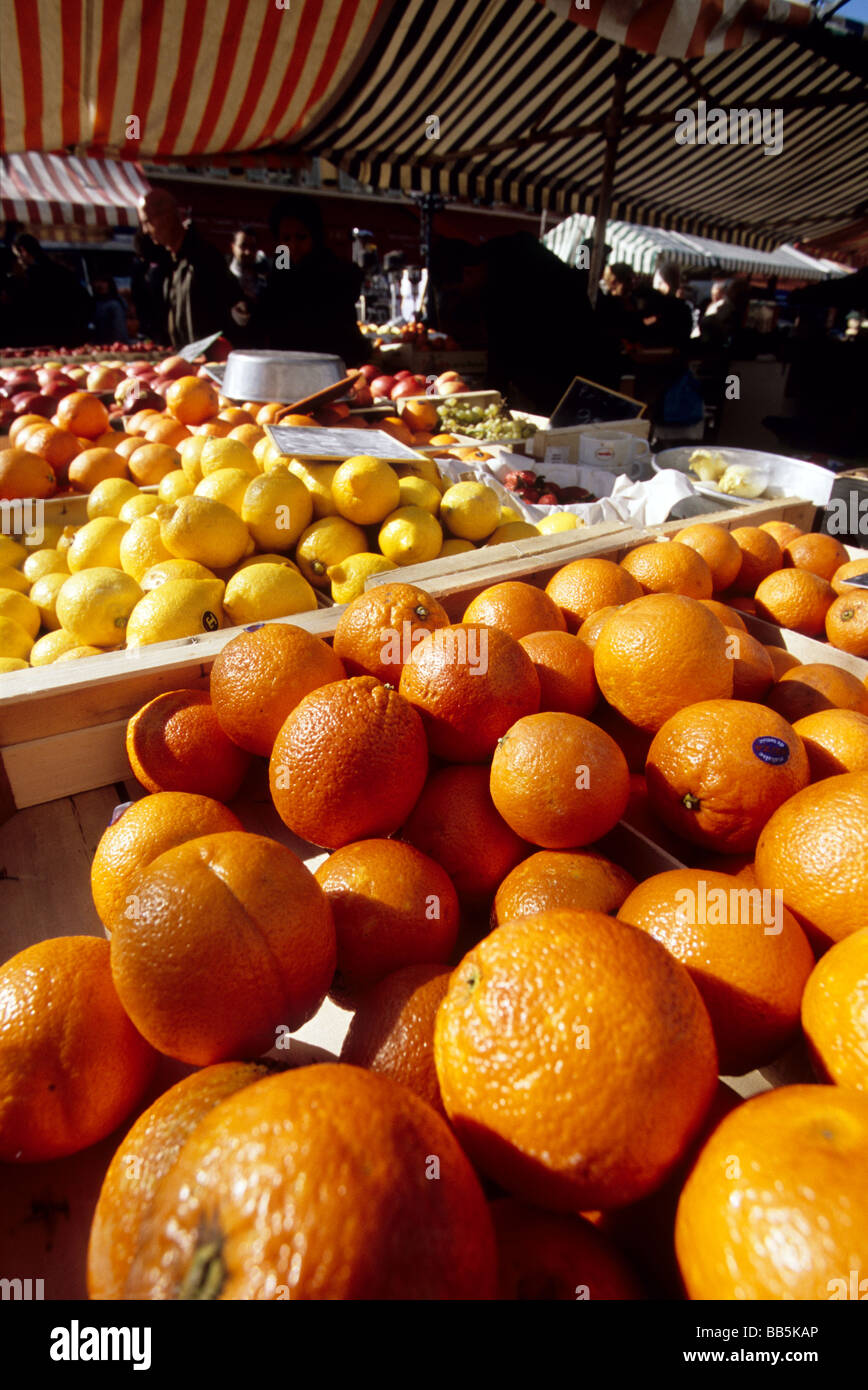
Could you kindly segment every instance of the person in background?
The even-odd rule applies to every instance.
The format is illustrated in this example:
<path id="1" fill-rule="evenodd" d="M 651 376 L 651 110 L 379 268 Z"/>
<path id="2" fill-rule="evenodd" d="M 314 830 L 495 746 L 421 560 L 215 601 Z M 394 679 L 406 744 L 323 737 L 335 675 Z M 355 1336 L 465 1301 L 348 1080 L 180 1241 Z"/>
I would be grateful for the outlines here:
<path id="1" fill-rule="evenodd" d="M 143 232 L 169 253 L 168 272 L 162 281 L 169 337 L 172 346 L 177 349 L 213 333 L 223 333 L 231 337 L 235 327 L 245 324 L 249 316 L 243 303 L 239 286 L 218 249 L 201 236 L 193 224 L 182 221 L 175 198 L 166 190 L 153 188 L 139 203 L 139 215 Z"/>
<path id="2" fill-rule="evenodd" d="M 637 341 L 640 329 L 639 318 L 634 298 L 635 278 L 632 268 L 626 263 L 618 262 L 605 266 L 594 311 L 598 337 L 598 352 L 593 379 L 603 385 L 615 390 L 619 389 L 621 376 L 627 366 L 624 348 L 626 343 Z"/>
<path id="3" fill-rule="evenodd" d="M 87 340 L 92 311 L 91 297 L 73 273 L 48 256 L 36 238 L 27 233 L 19 233 L 14 240 L 14 250 L 23 280 L 17 302 L 21 331 L 24 335 L 22 345 L 80 346 Z"/>
<path id="4" fill-rule="evenodd" d="M 712 283 L 710 300 L 702 313 L 700 323 L 700 336 L 703 342 L 713 348 L 722 348 L 728 345 L 735 328 L 736 310 L 729 292 L 729 283 L 726 279 L 716 278 Z"/>
<path id="5" fill-rule="evenodd" d="M 117 289 L 114 279 L 108 274 L 99 273 L 92 281 L 94 305 L 92 317 L 94 340 L 97 344 L 109 344 L 115 342 L 128 343 L 129 339 L 126 308 Z"/>
<path id="6" fill-rule="evenodd" d="M 681 297 L 682 283 L 680 270 L 676 264 L 664 263 L 655 269 L 652 287 L 657 298 L 653 306 L 657 335 L 663 345 L 682 351 L 687 347 L 693 328 L 693 316 L 689 304 Z"/>
<path id="7" fill-rule="evenodd" d="M 338 355 L 347 366 L 359 366 L 367 360 L 369 350 L 356 321 L 356 304 L 362 285 L 362 269 L 351 262 L 341 260 L 327 247 L 320 210 L 312 199 L 294 194 L 282 197 L 272 210 L 270 223 L 275 242 L 274 262 L 265 291 L 258 300 L 251 317 L 249 334 L 251 345 L 271 347 L 280 350 L 317 352 Z"/>
<path id="8" fill-rule="evenodd" d="M 254 228 L 247 226 L 236 231 L 233 238 L 229 263 L 229 270 L 239 282 L 243 299 L 251 310 L 265 289 L 267 281 L 268 260 L 264 252 L 258 248 L 258 239 Z"/>

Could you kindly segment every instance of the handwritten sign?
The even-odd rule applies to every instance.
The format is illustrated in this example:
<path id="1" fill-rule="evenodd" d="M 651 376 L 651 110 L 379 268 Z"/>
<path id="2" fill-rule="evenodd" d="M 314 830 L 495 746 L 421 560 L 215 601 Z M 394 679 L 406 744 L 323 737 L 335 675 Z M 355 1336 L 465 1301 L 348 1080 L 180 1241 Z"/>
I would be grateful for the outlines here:
<path id="1" fill-rule="evenodd" d="M 581 377 L 576 376 L 551 415 L 550 428 L 563 428 L 594 423 L 604 423 L 641 417 L 645 410 L 645 404 Z"/>
<path id="2" fill-rule="evenodd" d="M 199 356 L 206 353 L 209 348 L 220 338 L 221 334 L 217 332 L 205 338 L 193 342 L 178 351 L 177 355 L 189 362 L 193 362 Z"/>
<path id="3" fill-rule="evenodd" d="M 216 363 L 205 366 L 208 377 L 214 381 L 222 390 L 226 363 Z"/>
<path id="4" fill-rule="evenodd" d="M 277 425 L 265 425 L 266 431 L 275 447 L 281 454 L 302 459 L 341 460 L 360 455 L 366 455 L 392 462 L 418 462 L 424 455 L 396 440 L 385 431 L 378 430 L 304 426 L 296 427 Z"/>

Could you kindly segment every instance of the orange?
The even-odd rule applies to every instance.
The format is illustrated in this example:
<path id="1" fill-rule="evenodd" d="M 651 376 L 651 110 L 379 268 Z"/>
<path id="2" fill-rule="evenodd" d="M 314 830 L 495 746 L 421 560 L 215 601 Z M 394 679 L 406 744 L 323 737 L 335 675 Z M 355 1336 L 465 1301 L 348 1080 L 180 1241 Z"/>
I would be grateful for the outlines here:
<path id="1" fill-rule="evenodd" d="M 90 492 L 98 483 L 110 478 L 129 478 L 127 461 L 111 449 L 99 447 L 87 449 L 77 455 L 69 465 L 68 478 L 71 487 L 80 492 Z"/>
<path id="2" fill-rule="evenodd" d="M 792 652 L 782 648 L 766 645 L 766 650 L 772 661 L 776 682 L 780 680 L 784 672 L 802 664 Z"/>
<path id="3" fill-rule="evenodd" d="M 96 439 L 110 428 L 110 419 L 107 409 L 97 396 L 85 391 L 75 391 L 65 396 L 58 402 L 56 416 L 59 426 L 76 436 L 91 440 Z"/>
<path id="4" fill-rule="evenodd" d="M 44 416 L 35 414 L 26 414 L 15 417 L 8 428 L 8 437 L 10 446 L 23 447 L 20 437 L 31 427 L 41 427 L 45 425 L 46 421 Z"/>
<path id="5" fill-rule="evenodd" d="M 673 539 L 679 544 L 691 547 L 703 558 L 711 571 L 714 593 L 728 589 L 735 579 L 741 566 L 741 551 L 729 531 L 717 524 L 697 522 L 678 531 Z"/>
<path id="6" fill-rule="evenodd" d="M 523 838 L 546 849 L 562 849 L 587 845 L 612 829 L 626 809 L 629 795 L 629 772 L 624 755 L 610 736 L 584 718 L 561 712 L 548 712 L 519 719 L 498 742 L 491 765 L 491 795 L 497 809 L 509 826 Z"/>
<path id="7" fill-rule="evenodd" d="M 825 614 L 825 633 L 830 643 L 837 648 L 861 658 L 868 658 L 868 590 L 851 589 L 833 601 Z"/>
<path id="8" fill-rule="evenodd" d="M 761 523 L 759 529 L 768 532 L 776 541 L 782 549 L 792 540 L 804 535 L 803 530 L 791 523 L 778 520 Z"/>
<path id="9" fill-rule="evenodd" d="M 834 591 L 826 580 L 805 569 L 784 569 L 775 572 L 763 579 L 757 587 L 755 596 L 757 616 L 808 636 L 814 636 L 822 632 L 826 614 L 834 599 Z"/>
<path id="10" fill-rule="evenodd" d="M 386 976 L 363 995 L 353 1016 L 341 1050 L 341 1061 L 372 1070 L 406 1086 L 444 1116 L 434 1060 L 433 1043 L 436 1013 L 447 991 L 450 971 L 437 964 L 415 964 L 406 966 Z"/>
<path id="11" fill-rule="evenodd" d="M 733 590 L 736 595 L 752 595 L 761 581 L 768 575 L 781 568 L 783 563 L 781 547 L 769 532 L 758 527 L 745 526 L 734 528 L 730 534 L 737 543 L 742 554 L 741 565 L 733 584 Z"/>
<path id="12" fill-rule="evenodd" d="M 868 925 L 868 772 L 855 772 L 829 777 L 798 792 L 775 812 L 763 829 L 756 849 L 755 870 L 760 888 L 781 889 L 785 906 L 795 915 L 817 948 L 821 949 Z"/>
<path id="13" fill-rule="evenodd" d="M 183 425 L 200 425 L 216 416 L 219 410 L 218 394 L 214 386 L 206 379 L 191 375 L 179 378 L 173 381 L 166 391 L 165 398 L 166 407 L 173 417 Z"/>
<path id="14" fill-rule="evenodd" d="M 495 897 L 492 912 L 492 926 L 556 909 L 585 910 L 614 915 L 637 883 L 632 875 L 600 854 L 591 851 L 579 852 L 540 851 L 532 855 L 514 868 L 502 881 Z"/>
<path id="15" fill-rule="evenodd" d="M 730 655 L 733 663 L 733 700 L 761 701 L 775 682 L 775 669 L 771 657 L 761 642 L 747 631 L 732 627 L 726 627 Z"/>
<path id="16" fill-rule="evenodd" d="M 264 437 L 264 432 L 262 428 L 252 423 L 248 424 L 237 425 L 231 428 L 227 437 L 237 439 L 252 449 L 255 444 Z"/>
<path id="17" fill-rule="evenodd" d="M 618 918 L 650 934 L 687 968 L 707 1007 L 717 1047 L 720 1072 L 737 1076 L 774 1060 L 792 1040 L 798 1030 L 802 992 L 815 962 L 806 936 L 791 914 L 776 903 L 772 896 L 738 882 L 728 874 L 695 868 L 667 871 L 648 878 L 634 889 L 618 911 Z"/>
<path id="18" fill-rule="evenodd" d="M 188 430 L 194 435 L 201 435 L 206 437 L 225 438 L 233 431 L 230 422 L 214 418 L 207 420 L 200 424 L 190 425 Z"/>
<path id="19" fill-rule="evenodd" d="M 853 588 L 859 587 L 852 584 L 853 579 L 860 576 L 868 576 L 868 560 L 863 559 L 849 560 L 837 569 L 831 579 L 831 585 L 836 594 L 841 594 L 845 592 L 851 592 Z M 12 439 L 12 433 L 10 429 L 10 439 Z"/>
<path id="20" fill-rule="evenodd" d="M 802 740 L 808 757 L 812 782 L 847 772 L 868 772 L 868 715 L 852 710 L 830 709 L 817 712 L 797 721 L 793 728 Z"/>
<path id="21" fill-rule="evenodd" d="M 864 1297 L 868 1250 L 868 1097 L 837 1087 L 799 1085 L 782 1087 L 751 1098 L 726 1116 L 707 1142 L 683 1189 L 676 1219 L 676 1252 L 689 1299 L 696 1300 L 823 1300 Z"/>
<path id="22" fill-rule="evenodd" d="M 868 929 L 863 929 L 848 936 L 831 947 L 815 966 L 803 994 L 801 1012 L 803 1026 L 817 1073 L 821 1078 L 850 1089 L 868 1092 Z"/>
<path id="23" fill-rule="evenodd" d="M 460 622 L 427 634 L 415 645 L 401 672 L 399 692 L 421 714 L 431 754 L 451 762 L 483 762 L 489 759 L 499 739 L 519 719 L 538 710 L 541 686 L 532 661 L 517 641 L 499 629 Z"/>
<path id="24" fill-rule="evenodd" d="M 829 582 L 841 566 L 848 562 L 849 558 L 847 551 L 843 544 L 832 536 L 822 533 L 812 533 L 803 535 L 788 542 L 783 548 L 783 564 L 787 567 L 794 566 L 812 573 Z"/>
<path id="25" fill-rule="evenodd" d="M 768 696 L 768 704 L 792 723 L 812 713 L 829 708 L 853 709 L 868 715 L 868 691 L 863 683 L 852 673 L 838 666 L 822 662 L 803 664 L 784 672 Z"/>
<path id="26" fill-rule="evenodd" d="M 24 446 L 29 453 L 37 454 L 52 466 L 58 473 L 62 473 L 76 456 L 82 452 L 82 446 L 76 436 L 66 430 L 60 429 L 44 421 L 42 427 L 37 427 L 27 432 Z M 111 431 L 113 440 L 116 436 Z"/>
<path id="27" fill-rule="evenodd" d="M 236 406 L 221 408 L 218 414 L 217 418 L 228 422 L 235 427 L 242 425 L 250 425 L 254 423 L 254 417 L 251 412 Z"/>
<path id="28" fill-rule="evenodd" d="M 653 738 L 653 732 L 640 728 L 624 718 L 615 708 L 604 701 L 599 701 L 590 718 L 613 739 L 624 754 L 630 773 L 643 773 L 648 751 Z"/>
<path id="29" fill-rule="evenodd" d="M 156 1056 L 125 1014 L 111 979 L 108 942 L 94 937 L 70 935 L 42 941 L 16 954 L 0 968 L 0 1161 L 31 1162 L 68 1156 L 103 1139 L 125 1119 L 143 1095 L 154 1070 Z"/>
<path id="30" fill-rule="evenodd" d="M 644 1296 L 634 1271 L 616 1246 L 581 1216 L 546 1212 L 510 1198 L 500 1198 L 491 1205 L 498 1250 L 498 1299 L 512 1301 L 637 1300 Z"/>
<path id="31" fill-rule="evenodd" d="M 0 500 L 13 500 L 27 498 L 45 499 L 53 495 L 57 488 L 57 480 L 53 469 L 45 460 L 18 447 L 0 450 Z"/>
<path id="32" fill-rule="evenodd" d="M 644 593 L 670 593 L 681 594 L 697 600 L 711 597 L 713 589 L 712 570 L 698 551 L 676 541 L 666 542 L 658 541 L 637 547 L 629 552 L 621 562 L 622 568 L 636 578 Z"/>
<path id="33" fill-rule="evenodd" d="M 540 711 L 561 711 L 588 717 L 600 698 L 595 676 L 592 650 L 576 635 L 562 631 L 540 631 L 521 638 L 520 644 L 533 662 L 540 685 Z"/>
<path id="34" fill-rule="evenodd" d="M 413 432 L 406 426 L 398 415 L 391 416 L 387 415 L 378 419 L 377 428 L 386 432 L 400 442 L 406 445 L 413 445 Z"/>
<path id="35" fill-rule="evenodd" d="M 595 558 L 575 560 L 558 570 L 549 581 L 545 591 L 563 611 L 570 632 L 575 632 L 584 621 L 601 608 L 620 605 L 640 596 L 642 591 L 638 581 L 624 569 L 610 560 Z"/>
<path id="36" fill-rule="evenodd" d="M 608 605 L 592 614 L 577 628 L 576 636 L 582 641 L 593 651 L 603 626 L 610 616 L 618 611 L 619 605 Z"/>
<path id="37" fill-rule="evenodd" d="M 481 624 L 498 628 L 518 640 L 531 634 L 546 631 L 566 631 L 566 621 L 560 608 L 544 591 L 531 584 L 519 581 L 509 581 L 488 587 L 473 598 L 465 610 L 462 623 Z"/>
<path id="38" fill-rule="evenodd" d="M 304 697 L 288 716 L 277 735 L 270 759 L 270 787 L 275 806 L 286 826 L 300 838 L 333 850 L 358 839 L 390 835 L 405 821 L 417 799 L 428 773 L 428 753 L 423 724 L 417 711 L 395 691 L 368 675 L 323 685 Z"/>
<path id="39" fill-rule="evenodd" d="M 126 457 L 130 476 L 140 486 L 157 485 L 166 474 L 181 467 L 181 458 L 177 450 L 166 443 L 150 442 L 141 444 L 136 448 L 128 451 L 121 457 Z"/>
<path id="40" fill-rule="evenodd" d="M 712 1100 L 717 1082 L 715 1049 L 707 1011 L 686 969 L 650 936 L 597 912 L 551 911 L 500 926 L 468 953 L 454 971 L 435 1027 L 435 1058 L 443 1101 L 458 1140 L 473 1163 L 511 1194 L 551 1209 L 573 1211 L 623 1205 L 657 1188 L 693 1139 Z"/>
<path id="41" fill-rule="evenodd" d="M 471 905 L 488 906 L 499 884 L 527 852 L 527 845 L 506 823 L 497 811 L 491 798 L 488 766 L 457 765 L 439 768 L 431 773 L 400 833 L 402 839 L 433 859 L 448 873 L 461 900 Z"/>
<path id="42" fill-rule="evenodd" d="M 746 613 L 749 615 L 756 616 L 756 603 L 752 597 L 733 595 L 732 590 L 727 596 L 727 605 L 741 613 Z"/>
<path id="43" fill-rule="evenodd" d="M 694 848 L 691 844 L 673 833 L 663 822 L 651 805 L 648 795 L 646 777 L 632 772 L 630 779 L 630 798 L 622 819 L 656 845 L 681 863 L 690 862 L 689 857 Z M 659 868 L 659 864 L 653 861 L 653 867 Z"/>
<path id="44" fill-rule="evenodd" d="M 316 871 L 315 876 L 332 909 L 337 942 L 337 970 L 332 991 L 338 997 L 355 997 L 397 969 L 409 965 L 443 963 L 448 959 L 457 939 L 459 916 L 458 898 L 449 876 L 438 863 L 409 844 L 394 839 L 364 839 L 337 849 Z"/>
<path id="45" fill-rule="evenodd" d="M 142 869 L 133 882 L 130 906 L 110 922 L 112 975 L 122 1003 L 144 1037 L 161 1052 L 198 1066 L 236 1057 L 256 1057 L 275 1045 L 278 1038 L 299 1028 L 317 1011 L 331 982 L 335 964 L 335 935 L 330 906 L 312 874 L 290 849 L 272 840 L 236 830 L 195 838 L 164 852 Z"/>
<path id="46" fill-rule="evenodd" d="M 690 841 L 721 853 L 738 853 L 752 849 L 768 818 L 785 800 L 806 786 L 809 780 L 809 760 L 799 737 L 785 720 L 763 705 L 739 700 L 700 702 L 680 711 L 661 727 L 650 747 L 645 769 L 650 805 L 669 828 Z"/>
<path id="47" fill-rule="evenodd" d="M 650 594 L 625 605 L 604 627 L 594 652 L 595 673 L 603 697 L 634 725 L 655 732 L 673 714 L 685 706 L 701 700 L 729 697 L 733 686 L 733 665 L 727 654 L 727 633 L 718 619 L 695 599 L 673 594 Z"/>
<path id="48" fill-rule="evenodd" d="M 477 1178 L 443 1119 L 407 1088 L 372 1072 L 341 1064 L 323 1064 L 266 1078 L 235 1093 L 203 1118 L 160 1187 L 125 1288 L 126 1299 L 319 1300 L 429 1300 L 493 1298 L 496 1290 L 496 1259 L 490 1214 Z"/>
<path id="49" fill-rule="evenodd" d="M 160 413 L 152 408 L 146 408 L 127 418 L 125 424 L 126 429 L 128 434 L 142 435 L 147 424 L 154 419 L 160 417 Z"/>
<path id="50" fill-rule="evenodd" d="M 168 416 L 154 419 L 147 422 L 144 431 L 145 437 L 149 442 L 175 448 L 184 439 L 190 436 L 190 431 L 182 424 Z"/>
<path id="51" fill-rule="evenodd" d="M 738 611 L 726 604 L 714 599 L 698 600 L 723 623 L 725 627 L 748 631 Z"/>
<path id="52" fill-rule="evenodd" d="M 129 721 L 126 734 L 126 750 L 135 778 L 151 793 L 171 791 L 193 793 L 226 802 L 236 796 L 251 759 L 222 730 L 207 692 L 194 690 L 164 692 L 145 705 Z"/>
<path id="53" fill-rule="evenodd" d="M 135 435 L 129 434 L 124 436 L 116 435 L 116 441 L 113 446 L 116 453 L 125 460 L 129 461 L 131 455 L 147 443 L 144 435 Z"/>
<path id="54" fill-rule="evenodd" d="M 264 757 L 270 756 L 278 732 L 283 722 L 304 696 L 319 687 L 342 679 L 345 674 L 343 663 L 323 640 L 308 631 L 287 623 L 268 623 L 240 633 L 229 641 L 218 654 L 211 668 L 210 689 L 212 704 L 221 728 L 240 747 Z"/>
<path id="55" fill-rule="evenodd" d="M 414 586 L 402 583 L 387 583 L 373 587 L 350 602 L 338 618 L 333 641 L 335 653 L 341 658 L 349 675 L 372 675 L 397 687 L 403 666 L 413 647 L 427 632 L 448 626 L 450 622 L 447 612 L 438 601 Z"/>
<path id="56" fill-rule="evenodd" d="M 129 885 L 139 871 L 165 851 L 199 835 L 243 829 L 237 817 L 222 804 L 209 798 L 185 793 L 169 792 L 146 797 L 129 805 L 115 816 L 98 843 L 91 866 L 91 889 L 97 914 L 106 928 L 128 908 Z"/>
<path id="57" fill-rule="evenodd" d="M 251 1062 L 228 1062 L 198 1070 L 163 1093 L 132 1125 L 113 1157 L 102 1184 L 91 1227 L 87 1260 L 87 1284 L 90 1299 L 115 1301 L 123 1297 L 124 1286 L 136 1252 L 140 1228 L 146 1220 L 160 1184 L 176 1162 L 186 1140 L 200 1122 L 219 1102 L 270 1073 L 267 1064 Z"/>
<path id="58" fill-rule="evenodd" d="M 315 426 L 316 422 L 311 415 L 294 413 L 286 416 L 279 422 L 286 426 L 298 427 Z M 285 407 L 273 402 L 262 405 L 256 416 L 257 424 L 272 423 L 274 415 Z M 263 419 L 258 419 L 261 414 Z"/>

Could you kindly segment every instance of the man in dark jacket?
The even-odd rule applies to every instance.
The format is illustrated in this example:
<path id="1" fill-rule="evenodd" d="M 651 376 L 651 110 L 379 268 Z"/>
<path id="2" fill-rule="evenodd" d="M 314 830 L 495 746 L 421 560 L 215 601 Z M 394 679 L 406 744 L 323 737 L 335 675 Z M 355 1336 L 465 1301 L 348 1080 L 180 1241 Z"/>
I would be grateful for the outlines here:
<path id="1" fill-rule="evenodd" d="M 200 235 L 193 225 L 182 221 L 175 200 L 167 190 L 153 189 L 138 203 L 142 231 L 170 253 L 171 261 L 163 286 L 168 312 L 168 328 L 171 345 L 177 349 L 213 333 L 223 332 L 231 336 L 234 324 L 246 322 L 239 286 L 218 249 Z"/>
<path id="2" fill-rule="evenodd" d="M 14 240 L 14 250 L 22 271 L 22 281 L 15 306 L 18 312 L 23 345 L 79 346 L 87 340 L 93 300 L 72 272 L 48 256 L 36 238 L 26 233 L 20 233 Z"/>

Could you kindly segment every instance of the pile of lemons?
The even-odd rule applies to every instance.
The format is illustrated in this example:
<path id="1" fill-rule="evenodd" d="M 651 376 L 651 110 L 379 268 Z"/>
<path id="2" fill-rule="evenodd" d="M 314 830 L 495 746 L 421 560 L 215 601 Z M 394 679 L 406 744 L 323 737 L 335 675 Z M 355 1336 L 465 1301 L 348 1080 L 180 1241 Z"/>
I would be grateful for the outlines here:
<path id="1" fill-rule="evenodd" d="M 318 593 L 344 604 L 361 593 L 370 574 L 425 562 L 488 544 L 575 526 L 575 518 L 562 512 L 533 527 L 501 502 L 493 489 L 480 482 L 448 483 L 431 460 L 421 460 L 415 474 L 402 477 L 385 461 L 363 455 L 339 463 L 310 464 L 280 455 L 266 437 L 251 449 L 237 439 L 198 435 L 182 442 L 181 466 L 165 473 L 154 492 L 123 478 L 100 481 L 87 498 L 88 521 L 79 527 L 47 527 L 37 541 L 0 536 L 0 673 L 199 634 L 219 628 L 286 617 L 318 607 Z"/>

